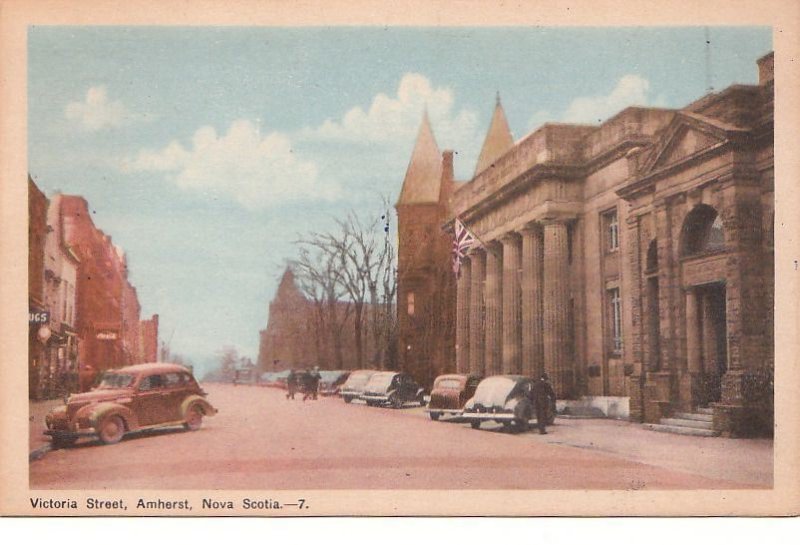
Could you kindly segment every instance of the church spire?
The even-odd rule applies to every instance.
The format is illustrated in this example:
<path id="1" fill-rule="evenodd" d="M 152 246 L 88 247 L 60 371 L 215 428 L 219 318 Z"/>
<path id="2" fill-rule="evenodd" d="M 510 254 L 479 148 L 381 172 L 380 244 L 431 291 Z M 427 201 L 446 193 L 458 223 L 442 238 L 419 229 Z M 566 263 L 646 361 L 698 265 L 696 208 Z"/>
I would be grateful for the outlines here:
<path id="1" fill-rule="evenodd" d="M 407 170 L 399 199 L 397 204 L 428 203 L 434 203 L 438 202 L 441 179 L 442 165 L 442 157 L 432 131 L 426 106 L 416 141 Z"/>
<path id="2" fill-rule="evenodd" d="M 513 147 L 514 143 L 500 99 L 500 95 L 498 90 L 496 97 L 496 102 L 495 107 L 489 128 L 480 153 L 475 172 L 476 176 L 490 166 L 510 149 Z"/>

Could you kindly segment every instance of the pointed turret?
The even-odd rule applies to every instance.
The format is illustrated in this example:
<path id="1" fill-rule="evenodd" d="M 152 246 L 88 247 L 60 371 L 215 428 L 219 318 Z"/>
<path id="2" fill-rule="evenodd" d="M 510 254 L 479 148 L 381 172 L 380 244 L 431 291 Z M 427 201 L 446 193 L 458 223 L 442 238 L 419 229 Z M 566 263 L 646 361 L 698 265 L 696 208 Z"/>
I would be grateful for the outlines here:
<path id="1" fill-rule="evenodd" d="M 476 176 L 490 166 L 499 158 L 512 148 L 514 144 L 513 140 L 503 108 L 500 101 L 499 92 L 496 99 L 496 104 L 489 128 L 479 156 L 475 172 Z"/>
<path id="2" fill-rule="evenodd" d="M 442 169 L 442 157 L 430 126 L 427 111 L 423 115 L 422 122 L 418 133 L 414 149 L 408 166 L 397 205 L 428 203 L 437 203 L 439 197 Z"/>

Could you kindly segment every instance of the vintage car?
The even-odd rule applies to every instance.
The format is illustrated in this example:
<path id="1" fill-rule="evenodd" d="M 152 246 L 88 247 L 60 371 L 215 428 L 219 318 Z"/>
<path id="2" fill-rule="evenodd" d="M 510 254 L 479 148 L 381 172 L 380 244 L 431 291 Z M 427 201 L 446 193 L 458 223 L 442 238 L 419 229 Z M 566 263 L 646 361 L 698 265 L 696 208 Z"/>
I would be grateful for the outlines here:
<path id="1" fill-rule="evenodd" d="M 483 421 L 495 421 L 510 429 L 521 432 L 528 429 L 530 420 L 535 418 L 535 410 L 532 397 L 533 379 L 524 376 L 514 375 L 499 375 L 484 378 L 478 386 L 473 397 L 465 403 L 462 419 L 469 422 L 473 428 L 479 428 Z M 548 424 L 553 424 L 555 416 L 555 399 L 549 399 Z"/>
<path id="2" fill-rule="evenodd" d="M 463 411 L 464 405 L 473 395 L 481 380 L 480 376 L 457 374 L 448 374 L 439 376 L 435 379 L 426 411 L 432 420 L 437 420 L 443 415 L 459 416 Z"/>
<path id="3" fill-rule="evenodd" d="M 360 370 L 352 371 L 343 385 L 340 387 L 339 394 L 346 403 L 349 403 L 355 399 L 359 399 L 364 392 L 364 388 L 372 376 L 379 371 L 367 369 L 362 369 Z"/>
<path id="4" fill-rule="evenodd" d="M 375 373 L 366 384 L 362 398 L 369 406 L 388 405 L 394 408 L 401 408 L 405 403 L 412 402 L 425 406 L 424 390 L 406 373 L 388 371 Z"/>
<path id="5" fill-rule="evenodd" d="M 325 396 L 338 395 L 341 387 L 345 383 L 349 376 L 349 371 L 320 371 L 319 394 Z"/>
<path id="6" fill-rule="evenodd" d="M 187 368 L 179 365 L 163 363 L 146 363 L 121 368 L 106 372 L 97 386 L 88 392 L 70 395 L 65 404 L 52 409 L 45 419 L 47 428 L 45 434 L 51 436 L 53 447 L 69 446 L 82 436 L 95 436 L 106 444 L 116 443 L 128 432 L 159 427 L 182 425 L 188 430 L 194 431 L 200 428 L 204 416 L 213 416 L 218 412 L 206 399 L 206 395 Z"/>

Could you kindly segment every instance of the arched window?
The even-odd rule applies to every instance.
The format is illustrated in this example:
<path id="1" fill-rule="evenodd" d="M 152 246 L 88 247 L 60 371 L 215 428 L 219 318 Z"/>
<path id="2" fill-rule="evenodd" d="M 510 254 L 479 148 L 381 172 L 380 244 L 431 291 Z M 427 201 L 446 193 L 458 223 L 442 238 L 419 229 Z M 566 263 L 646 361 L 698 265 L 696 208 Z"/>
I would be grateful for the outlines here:
<path id="1" fill-rule="evenodd" d="M 682 227 L 682 255 L 687 256 L 720 250 L 725 248 L 723 221 L 717 212 L 713 207 L 706 205 L 697 205 L 687 216 Z"/>

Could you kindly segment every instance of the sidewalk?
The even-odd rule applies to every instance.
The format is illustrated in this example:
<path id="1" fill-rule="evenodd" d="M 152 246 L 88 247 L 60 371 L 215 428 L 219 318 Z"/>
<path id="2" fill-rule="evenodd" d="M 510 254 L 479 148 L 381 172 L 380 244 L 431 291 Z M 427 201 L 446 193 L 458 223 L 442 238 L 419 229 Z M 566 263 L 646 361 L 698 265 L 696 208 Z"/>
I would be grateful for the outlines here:
<path id="1" fill-rule="evenodd" d="M 54 407 L 62 404 L 64 400 L 59 399 L 35 401 L 29 402 L 29 453 L 43 447 L 49 446 L 50 442 L 49 437 L 44 435 L 43 432 L 46 428 L 45 417 L 50 410 Z"/>

